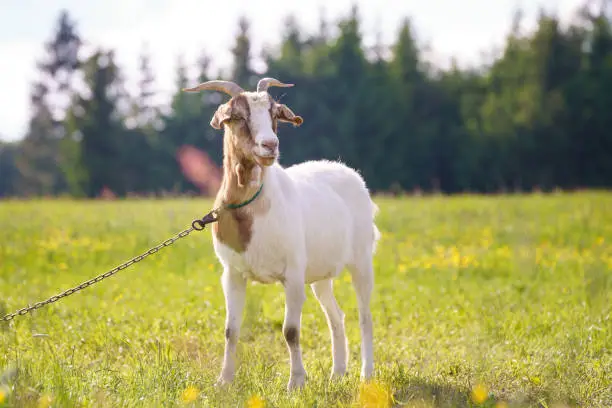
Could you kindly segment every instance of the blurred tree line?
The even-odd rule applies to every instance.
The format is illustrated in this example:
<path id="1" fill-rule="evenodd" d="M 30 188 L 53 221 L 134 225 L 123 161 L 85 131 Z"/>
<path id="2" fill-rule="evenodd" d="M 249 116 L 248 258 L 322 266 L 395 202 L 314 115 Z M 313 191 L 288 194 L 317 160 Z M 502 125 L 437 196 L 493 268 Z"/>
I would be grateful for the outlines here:
<path id="1" fill-rule="evenodd" d="M 251 90 L 263 75 L 297 84 L 293 89 L 272 88 L 270 92 L 306 119 L 301 128 L 280 127 L 281 163 L 286 166 L 309 159 L 339 159 L 359 169 L 373 191 L 488 191 L 612 186 L 612 20 L 603 2 L 597 11 L 584 5 L 567 28 L 562 26 L 556 16 L 540 12 L 535 31 L 525 34 L 521 27 L 521 12 L 517 12 L 501 53 L 481 67 L 441 69 L 426 63 L 408 18 L 400 26 L 395 43 L 363 46 L 358 9 L 354 8 L 335 26 L 337 35 L 330 35 L 330 23 L 322 19 L 317 33 L 305 34 L 294 17 L 287 17 L 279 45 L 261 52 L 267 66 L 265 73 L 253 71 L 248 19 L 240 19 L 232 51 L 234 59 L 230 72 L 210 76 L 210 57 L 204 51 L 197 63 L 198 77 L 188 77 L 188 63 L 179 57 L 176 66 L 176 90 L 169 107 L 155 105 L 155 75 L 145 48 L 140 56 L 139 92 L 135 95 L 127 93 L 112 50 L 99 49 L 82 59 L 82 41 L 70 16 L 64 11 L 38 65 L 40 79 L 32 85 L 29 127 L 24 139 L 15 143 L 0 143 L 0 196 L 70 195 L 88 197 L 97 196 L 105 187 L 118 195 L 137 194 L 183 193 L 199 191 L 183 174 L 176 155 L 183 146 L 193 146 L 207 153 L 214 164 L 221 166 L 222 134 L 208 125 L 216 107 L 228 97 L 217 93 L 186 94 L 179 89 L 210 79 L 229 78 Z"/>

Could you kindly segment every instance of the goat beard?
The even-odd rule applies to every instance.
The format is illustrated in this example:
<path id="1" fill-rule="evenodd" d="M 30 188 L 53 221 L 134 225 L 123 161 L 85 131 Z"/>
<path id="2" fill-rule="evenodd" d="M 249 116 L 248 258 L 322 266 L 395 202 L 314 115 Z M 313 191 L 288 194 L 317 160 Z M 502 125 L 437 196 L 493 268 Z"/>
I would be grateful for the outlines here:
<path id="1" fill-rule="evenodd" d="M 275 162 L 276 158 L 274 157 L 266 157 L 256 156 L 256 160 L 258 165 L 261 167 L 266 167 L 270 166 Z"/>

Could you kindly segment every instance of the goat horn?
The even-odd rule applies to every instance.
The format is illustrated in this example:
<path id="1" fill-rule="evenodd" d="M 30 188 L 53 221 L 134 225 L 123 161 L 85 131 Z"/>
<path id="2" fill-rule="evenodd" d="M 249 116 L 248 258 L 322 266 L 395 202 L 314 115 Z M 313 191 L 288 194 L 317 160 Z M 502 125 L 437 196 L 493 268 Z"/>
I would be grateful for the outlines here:
<path id="1" fill-rule="evenodd" d="M 245 91 L 240 86 L 235 83 L 230 81 L 216 80 L 212 80 L 200 84 L 194 87 L 190 88 L 183 88 L 183 91 L 190 92 L 195 92 L 205 90 L 211 90 L 225 93 L 233 97 Z"/>
<path id="2" fill-rule="evenodd" d="M 266 77 L 267 78 L 263 78 L 258 82 L 257 87 L 257 92 L 261 92 L 266 91 L 270 86 L 285 87 L 291 87 L 295 85 L 293 84 L 285 84 L 274 78 Z"/>

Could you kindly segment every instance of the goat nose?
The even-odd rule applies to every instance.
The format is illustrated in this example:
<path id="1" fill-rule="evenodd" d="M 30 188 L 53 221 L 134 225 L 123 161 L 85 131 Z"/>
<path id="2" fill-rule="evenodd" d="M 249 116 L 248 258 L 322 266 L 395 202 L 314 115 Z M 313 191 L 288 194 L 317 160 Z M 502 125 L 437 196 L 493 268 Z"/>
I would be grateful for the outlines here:
<path id="1" fill-rule="evenodd" d="M 263 147 L 270 151 L 275 151 L 278 146 L 278 141 L 273 140 L 269 140 L 261 143 L 262 147 Z"/>

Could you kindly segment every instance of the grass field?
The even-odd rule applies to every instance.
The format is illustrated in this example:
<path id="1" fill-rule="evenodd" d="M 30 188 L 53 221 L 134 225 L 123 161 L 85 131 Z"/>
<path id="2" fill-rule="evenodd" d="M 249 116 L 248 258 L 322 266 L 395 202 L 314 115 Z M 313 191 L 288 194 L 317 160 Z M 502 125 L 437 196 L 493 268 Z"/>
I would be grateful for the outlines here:
<path id="1" fill-rule="evenodd" d="M 213 387 L 222 361 L 225 308 L 219 281 L 220 270 L 211 245 L 210 232 L 196 233 L 109 279 L 0 328 L 0 406 L 179 406 L 185 404 L 216 407 L 353 406 L 468 406 L 612 407 L 612 193 L 588 193 L 545 196 L 380 198 L 377 222 L 383 234 L 375 260 L 376 285 L 372 306 L 374 316 L 376 379 L 366 387 L 359 383 L 359 331 L 355 297 L 347 271 L 336 281 L 335 293 L 345 313 L 351 353 L 350 374 L 340 382 L 328 383 L 331 366 L 330 339 L 324 316 L 309 289 L 303 315 L 301 341 L 309 380 L 304 391 L 287 394 L 288 355 L 281 332 L 285 300 L 281 286 L 250 285 L 239 347 L 239 367 L 235 383 L 228 390 Z M 48 297 L 103 272 L 177 233 L 209 210 L 209 200 L 86 202 L 64 201 L 0 202 L 0 314 L 6 313 Z"/>

